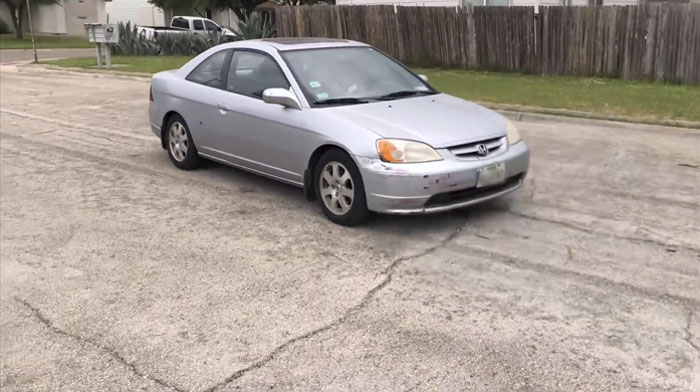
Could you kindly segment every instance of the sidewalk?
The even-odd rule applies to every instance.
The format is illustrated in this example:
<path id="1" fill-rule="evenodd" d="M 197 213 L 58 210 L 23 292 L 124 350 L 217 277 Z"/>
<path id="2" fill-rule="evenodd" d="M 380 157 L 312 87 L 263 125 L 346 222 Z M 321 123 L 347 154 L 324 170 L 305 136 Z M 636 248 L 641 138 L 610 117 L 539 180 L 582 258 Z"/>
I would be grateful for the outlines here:
<path id="1" fill-rule="evenodd" d="M 82 48 L 78 49 L 37 49 L 39 61 L 43 60 L 61 58 L 71 58 L 95 56 L 95 48 Z M 33 61 L 34 58 L 33 49 L 2 49 L 0 52 L 0 63 L 6 64 L 10 63 L 19 62 Z"/>

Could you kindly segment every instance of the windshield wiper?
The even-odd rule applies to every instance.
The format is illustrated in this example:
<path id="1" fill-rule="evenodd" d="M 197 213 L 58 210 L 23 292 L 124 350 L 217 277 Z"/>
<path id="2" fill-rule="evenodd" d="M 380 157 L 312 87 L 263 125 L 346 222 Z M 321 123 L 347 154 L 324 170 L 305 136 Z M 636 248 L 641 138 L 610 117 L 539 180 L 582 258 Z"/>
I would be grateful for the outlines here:
<path id="1" fill-rule="evenodd" d="M 381 100 L 412 96 L 419 95 L 430 95 L 435 93 L 429 90 L 424 91 L 420 90 L 402 90 L 386 94 L 376 98 Z"/>
<path id="2" fill-rule="evenodd" d="M 348 97 L 343 97 L 339 98 L 332 98 L 314 102 L 315 105 L 322 105 L 343 104 L 358 104 L 369 103 L 369 100 L 365 99 L 356 98 Z"/>

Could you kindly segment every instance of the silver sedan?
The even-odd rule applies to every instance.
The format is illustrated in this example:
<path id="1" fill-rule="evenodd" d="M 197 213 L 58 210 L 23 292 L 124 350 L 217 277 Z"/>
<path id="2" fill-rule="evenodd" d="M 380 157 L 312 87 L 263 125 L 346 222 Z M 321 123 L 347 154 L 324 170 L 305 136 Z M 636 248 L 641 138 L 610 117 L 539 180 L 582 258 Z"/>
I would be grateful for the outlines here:
<path id="1" fill-rule="evenodd" d="M 421 76 L 369 45 L 352 41 L 309 38 L 282 38 L 239 42 L 216 46 L 198 56 L 179 69 L 155 74 L 152 80 L 149 113 L 151 126 L 176 167 L 186 170 L 195 168 L 201 158 L 207 158 L 303 188 L 309 200 L 318 200 L 326 216 L 335 223 L 355 226 L 365 220 L 371 211 L 398 214 L 431 213 L 460 208 L 495 198 L 516 190 L 521 184 L 529 166 L 529 150 L 514 125 L 501 115 L 471 102 L 440 93 Z"/>

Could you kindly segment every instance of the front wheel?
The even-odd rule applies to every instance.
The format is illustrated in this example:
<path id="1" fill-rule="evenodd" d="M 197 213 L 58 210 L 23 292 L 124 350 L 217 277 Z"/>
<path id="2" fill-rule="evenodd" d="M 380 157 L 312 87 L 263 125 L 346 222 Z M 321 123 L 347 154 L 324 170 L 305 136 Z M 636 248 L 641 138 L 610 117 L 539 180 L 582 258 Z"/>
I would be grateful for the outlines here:
<path id="1" fill-rule="evenodd" d="M 359 170 L 350 156 L 339 149 L 331 149 L 324 153 L 316 166 L 314 173 L 316 195 L 319 200 L 324 213 L 334 223 L 346 226 L 354 226 L 362 223 L 368 218 L 369 212 L 367 208 L 365 190 Z"/>

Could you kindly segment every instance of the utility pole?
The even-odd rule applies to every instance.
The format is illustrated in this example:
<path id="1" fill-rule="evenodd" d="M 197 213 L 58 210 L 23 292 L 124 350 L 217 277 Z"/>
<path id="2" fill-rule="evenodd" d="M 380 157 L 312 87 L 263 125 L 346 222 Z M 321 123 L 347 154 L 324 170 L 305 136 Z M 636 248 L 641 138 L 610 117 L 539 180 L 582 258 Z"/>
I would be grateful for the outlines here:
<path id="1" fill-rule="evenodd" d="M 38 59 L 33 32 L 32 20 L 31 13 L 31 9 L 29 0 L 26 0 L 26 4 L 27 8 L 29 25 L 30 34 L 34 56 L 34 63 L 38 63 Z"/>

